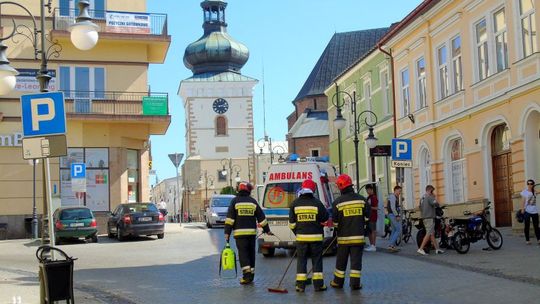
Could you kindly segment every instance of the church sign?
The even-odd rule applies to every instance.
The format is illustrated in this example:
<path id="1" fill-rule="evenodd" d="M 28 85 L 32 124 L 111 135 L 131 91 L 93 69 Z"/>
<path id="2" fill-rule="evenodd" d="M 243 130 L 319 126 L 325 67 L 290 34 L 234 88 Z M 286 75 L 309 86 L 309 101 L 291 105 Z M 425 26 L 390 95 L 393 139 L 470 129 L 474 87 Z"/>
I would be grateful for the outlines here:
<path id="1" fill-rule="evenodd" d="M 164 96 L 145 96 L 142 101 L 143 113 L 143 115 L 158 115 L 162 116 L 164 115 L 168 115 L 168 98 Z"/>

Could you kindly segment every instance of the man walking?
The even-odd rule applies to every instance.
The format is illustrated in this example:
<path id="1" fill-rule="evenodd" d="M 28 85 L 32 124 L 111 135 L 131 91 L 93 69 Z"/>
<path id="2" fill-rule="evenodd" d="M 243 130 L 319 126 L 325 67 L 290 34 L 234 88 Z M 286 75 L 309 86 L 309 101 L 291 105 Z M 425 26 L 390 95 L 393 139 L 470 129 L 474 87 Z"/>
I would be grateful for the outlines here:
<path id="1" fill-rule="evenodd" d="M 376 251 L 376 229 L 378 217 L 378 200 L 375 189 L 375 185 L 369 184 L 365 187 L 368 195 L 367 202 L 370 207 L 369 230 L 369 236 L 370 246 L 365 247 L 365 251 L 373 252 Z"/>
<path id="2" fill-rule="evenodd" d="M 302 183 L 299 197 L 293 201 L 289 213 L 289 226 L 296 236 L 297 273 L 296 276 L 296 292 L 304 292 L 307 279 L 307 259 L 311 256 L 313 271 L 313 285 L 316 291 L 323 291 L 327 289 L 324 283 L 322 254 L 324 233 L 323 228 L 324 223 L 328 220 L 329 216 L 324 206 L 320 200 L 313 196 L 317 188 L 316 182 L 311 180 L 306 180 Z"/>
<path id="3" fill-rule="evenodd" d="M 345 273 L 349 256 L 351 261 L 350 274 L 350 287 L 354 290 L 362 289 L 361 280 L 362 256 L 365 242 L 364 237 L 365 229 L 370 217 L 370 209 L 365 202 L 365 198 L 358 194 L 354 191 L 351 177 L 345 174 L 341 174 L 338 178 L 336 183 L 342 195 L 336 199 L 333 203 L 332 213 L 334 226 L 336 230 L 338 246 L 336 260 L 336 267 L 334 273 L 334 278 L 330 284 L 334 288 L 343 288 L 345 277 Z"/>
<path id="4" fill-rule="evenodd" d="M 240 284 L 244 285 L 252 283 L 254 279 L 256 248 L 257 222 L 262 228 L 264 233 L 272 235 L 264 213 L 255 199 L 249 196 L 253 188 L 251 184 L 247 182 L 241 182 L 238 186 L 238 193 L 236 197 L 232 199 L 228 211 L 224 230 L 226 242 L 229 242 L 230 236 L 233 231 L 239 256 L 239 259 L 243 275 L 242 279 L 240 279 Z"/>
<path id="5" fill-rule="evenodd" d="M 424 249 L 430 239 L 435 249 L 436 254 L 444 253 L 444 251 L 439 249 L 435 237 L 435 223 L 436 209 L 439 205 L 433 192 L 434 192 L 435 188 L 431 185 L 426 185 L 426 192 L 421 199 L 420 203 L 420 207 L 421 215 L 426 230 L 426 234 L 424 237 L 420 247 L 417 252 L 422 255 L 427 255 Z"/>
<path id="6" fill-rule="evenodd" d="M 401 229 L 402 229 L 400 212 L 401 212 L 400 202 L 400 198 L 402 190 L 402 187 L 398 186 L 394 186 L 394 192 L 388 196 L 387 205 L 386 207 L 391 224 L 392 232 L 390 238 L 390 244 L 388 248 L 391 252 L 396 252 L 400 249 L 397 248 L 397 241 L 400 236 L 401 238 Z"/>

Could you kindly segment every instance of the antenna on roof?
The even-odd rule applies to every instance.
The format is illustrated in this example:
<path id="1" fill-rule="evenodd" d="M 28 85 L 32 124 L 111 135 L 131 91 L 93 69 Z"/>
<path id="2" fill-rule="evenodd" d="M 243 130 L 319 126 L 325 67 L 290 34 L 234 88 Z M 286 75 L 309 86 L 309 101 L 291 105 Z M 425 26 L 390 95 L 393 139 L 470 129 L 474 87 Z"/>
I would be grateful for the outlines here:
<path id="1" fill-rule="evenodd" d="M 266 142 L 268 137 L 266 130 L 266 110 L 265 103 L 266 105 L 265 94 L 265 89 L 264 62 L 264 57 L 262 60 L 262 80 L 263 100 L 263 121 L 264 137 Z"/>

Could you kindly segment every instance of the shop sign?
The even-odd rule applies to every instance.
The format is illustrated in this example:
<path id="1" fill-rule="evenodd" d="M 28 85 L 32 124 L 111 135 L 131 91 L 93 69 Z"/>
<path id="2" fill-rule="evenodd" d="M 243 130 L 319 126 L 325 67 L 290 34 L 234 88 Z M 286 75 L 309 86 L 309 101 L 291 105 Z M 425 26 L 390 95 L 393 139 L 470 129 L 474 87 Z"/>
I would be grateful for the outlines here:
<path id="1" fill-rule="evenodd" d="M 15 91 L 26 92 L 35 92 L 40 90 L 40 86 L 38 81 L 36 78 L 39 72 L 39 69 L 22 69 L 16 69 L 20 73 L 16 77 L 16 82 Z M 48 70 L 48 74 L 52 77 L 49 82 L 49 91 L 57 91 L 56 82 L 56 70 Z"/>
<path id="2" fill-rule="evenodd" d="M 0 146 L 5 147 L 18 147 L 22 146 L 22 143 L 23 135 L 20 131 L 15 133 L 6 135 L 2 134 L 0 134 Z"/>
<path id="3" fill-rule="evenodd" d="M 142 101 L 143 105 L 143 115 L 167 115 L 168 113 L 168 98 L 166 97 L 144 96 Z"/>
<path id="4" fill-rule="evenodd" d="M 149 14 L 139 13 L 110 12 L 109 12 L 106 12 L 106 31 L 114 33 L 137 34 L 151 34 L 151 20 Z"/>

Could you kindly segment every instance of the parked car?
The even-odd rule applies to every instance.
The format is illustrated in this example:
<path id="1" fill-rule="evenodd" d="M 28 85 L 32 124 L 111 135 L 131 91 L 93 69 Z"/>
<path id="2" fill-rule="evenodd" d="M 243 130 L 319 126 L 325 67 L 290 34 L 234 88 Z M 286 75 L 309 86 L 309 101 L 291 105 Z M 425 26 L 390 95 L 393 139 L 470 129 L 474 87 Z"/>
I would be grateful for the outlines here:
<path id="1" fill-rule="evenodd" d="M 64 239 L 76 239 L 83 238 L 94 242 L 98 242 L 97 232 L 98 233 L 96 220 L 91 210 L 86 207 L 61 207 L 56 210 L 53 215 L 55 226 L 55 243 L 60 245 Z"/>
<path id="2" fill-rule="evenodd" d="M 209 205 L 206 209 L 205 216 L 206 226 L 209 228 L 219 225 L 224 225 L 228 210 L 231 200 L 236 196 L 232 195 L 213 195 L 210 200 Z"/>
<path id="3" fill-rule="evenodd" d="M 144 236 L 157 235 L 158 239 L 164 239 L 164 228 L 165 220 L 163 215 L 153 203 L 129 203 L 127 204 L 120 204 L 110 215 L 107 226 L 108 237 L 111 238 L 116 237 L 119 241 L 123 241 L 127 236 Z"/>

